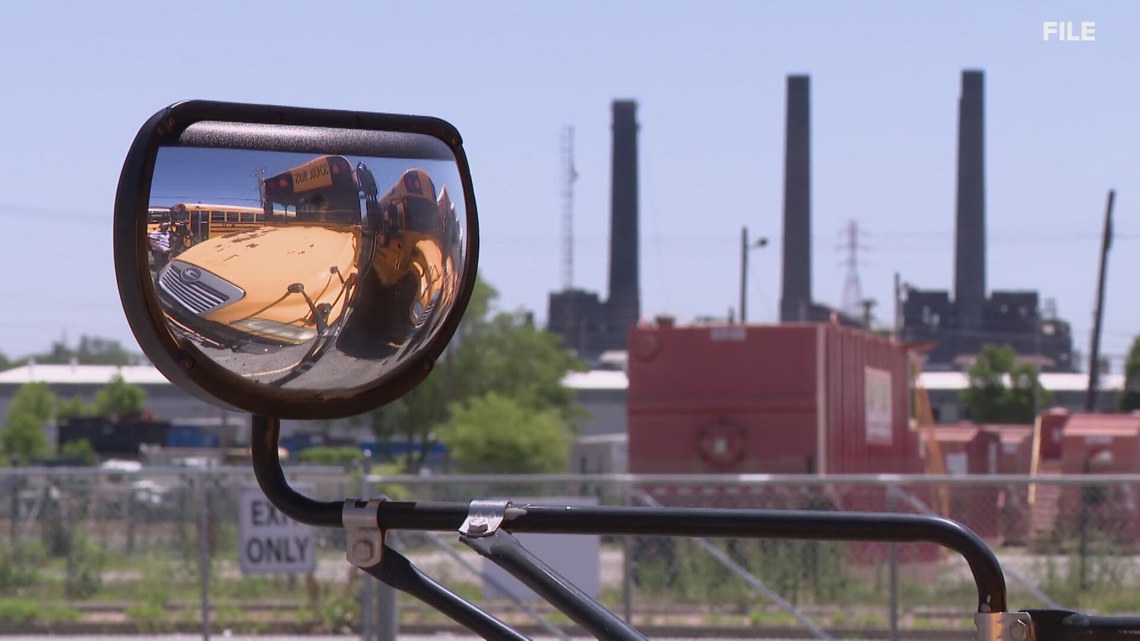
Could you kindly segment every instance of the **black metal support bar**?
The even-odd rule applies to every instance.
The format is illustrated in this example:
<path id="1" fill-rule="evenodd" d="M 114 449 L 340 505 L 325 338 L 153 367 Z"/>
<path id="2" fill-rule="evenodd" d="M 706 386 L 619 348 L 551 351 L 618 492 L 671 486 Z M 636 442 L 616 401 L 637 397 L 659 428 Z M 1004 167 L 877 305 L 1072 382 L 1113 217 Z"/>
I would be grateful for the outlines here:
<path id="1" fill-rule="evenodd" d="M 517 539 L 504 530 L 499 530 L 488 536 L 461 536 L 460 540 L 480 554 L 503 568 L 601 641 L 647 641 L 646 637 L 591 597 L 561 576 L 522 546 Z"/>
<path id="2" fill-rule="evenodd" d="M 1061 610 L 1026 610 L 1033 622 L 1034 638 L 1038 641 L 1135 641 L 1140 633 L 1140 616 L 1091 616 L 1076 612 Z"/>
<path id="3" fill-rule="evenodd" d="M 279 445 L 280 419 L 255 414 L 251 418 L 251 455 L 255 477 L 268 500 L 285 515 L 299 522 L 320 527 L 343 527 L 342 519 L 343 501 L 327 502 L 314 500 L 295 491 L 288 483 L 281 467 L 278 449 Z"/>
<path id="4" fill-rule="evenodd" d="M 527 637 L 448 590 L 424 574 L 405 557 L 390 547 L 384 546 L 381 560 L 376 566 L 361 568 L 367 573 L 390 586 L 414 596 L 483 638 L 505 641 L 530 641 Z"/>
<path id="5" fill-rule="evenodd" d="M 1007 607 L 1004 576 L 994 553 L 974 532 L 954 521 L 934 516 L 878 513 L 724 509 L 702 508 L 668 508 L 589 506 L 531 506 L 508 508 L 503 528 L 513 532 L 557 533 L 615 535 L 643 535 L 893 542 L 929 542 L 939 544 L 961 554 L 971 568 L 978 592 L 978 612 L 1005 612 Z M 398 502 L 390 501 L 379 505 L 378 522 L 383 529 L 455 531 L 466 519 L 468 506 L 464 504 Z"/>

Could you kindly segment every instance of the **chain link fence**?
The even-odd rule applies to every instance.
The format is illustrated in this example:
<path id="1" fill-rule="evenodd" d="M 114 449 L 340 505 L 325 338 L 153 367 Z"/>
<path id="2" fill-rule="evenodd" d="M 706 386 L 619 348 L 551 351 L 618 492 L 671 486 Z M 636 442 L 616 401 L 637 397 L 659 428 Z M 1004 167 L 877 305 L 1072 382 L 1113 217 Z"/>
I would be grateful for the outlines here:
<path id="1" fill-rule="evenodd" d="M 387 593 L 345 561 L 343 532 L 323 529 L 315 531 L 316 569 L 302 574 L 243 574 L 241 567 L 240 495 L 254 481 L 248 468 L 146 468 L 140 471 L 54 469 L 0 469 L 0 630 L 43 632 L 158 632 L 207 630 L 253 633 L 354 633 L 377 623 L 376 600 Z M 1063 607 L 1107 614 L 1140 613 L 1140 547 L 1136 499 L 1140 476 L 1020 477 L 904 477 L 632 476 L 628 475 L 365 477 L 362 470 L 288 467 L 290 482 L 305 485 L 317 499 L 334 500 L 365 494 L 399 500 L 468 502 L 473 499 L 527 497 L 526 502 L 830 510 L 887 511 L 944 515 L 963 522 L 993 546 L 1008 576 L 1011 608 Z M 777 633 L 808 638 L 971 636 L 975 590 L 964 560 L 933 545 L 649 537 L 599 537 L 592 559 L 575 570 L 597 574 L 597 598 L 644 629 L 683 635 Z M 445 586 L 509 622 L 544 635 L 575 629 L 563 615 L 496 585 L 483 560 L 448 533 L 397 532 L 387 542 Z M 443 616 L 401 594 L 393 604 L 400 631 L 455 630 Z"/>

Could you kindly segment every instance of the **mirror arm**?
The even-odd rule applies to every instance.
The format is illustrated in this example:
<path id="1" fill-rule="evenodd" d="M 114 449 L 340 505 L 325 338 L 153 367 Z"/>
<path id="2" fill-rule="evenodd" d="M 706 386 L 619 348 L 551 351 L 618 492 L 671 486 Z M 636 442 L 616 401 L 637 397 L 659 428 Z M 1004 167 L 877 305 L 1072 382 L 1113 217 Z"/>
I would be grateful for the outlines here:
<path id="1" fill-rule="evenodd" d="M 498 619 L 450 591 L 423 573 L 406 558 L 394 549 L 384 546 L 379 564 L 360 568 L 370 575 L 392 587 L 417 598 L 483 638 L 505 641 L 529 641 L 528 638 Z"/>
<path id="2" fill-rule="evenodd" d="M 608 641 L 647 641 L 643 634 L 565 578 L 524 547 L 517 539 L 505 530 L 496 530 L 488 534 L 465 533 L 460 536 L 460 541 L 500 567 L 531 589 L 542 598 L 598 639 Z"/>
<path id="3" fill-rule="evenodd" d="M 265 496 L 274 506 L 288 517 L 305 524 L 321 527 L 342 527 L 343 501 L 330 502 L 314 500 L 297 492 L 288 484 L 281 466 L 279 451 L 280 422 L 278 418 L 255 414 L 251 418 L 251 454 L 255 476 Z"/>

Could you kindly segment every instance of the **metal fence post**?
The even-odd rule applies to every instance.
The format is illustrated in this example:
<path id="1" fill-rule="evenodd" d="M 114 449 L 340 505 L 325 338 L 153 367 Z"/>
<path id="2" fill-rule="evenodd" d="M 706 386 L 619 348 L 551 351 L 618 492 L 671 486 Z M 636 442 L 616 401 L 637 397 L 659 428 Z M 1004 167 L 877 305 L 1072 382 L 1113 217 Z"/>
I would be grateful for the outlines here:
<path id="1" fill-rule="evenodd" d="M 359 572 L 362 580 L 360 600 L 362 605 L 361 622 L 361 637 L 363 641 L 376 641 L 374 618 L 378 613 L 379 608 L 373 591 L 377 581 L 370 575 L 364 572 Z M 367 500 L 370 493 L 367 479 L 370 466 L 367 459 L 370 453 L 366 451 L 365 458 L 361 464 L 361 481 L 359 493 L 361 499 Z"/>
<path id="2" fill-rule="evenodd" d="M 376 588 L 375 608 L 376 616 L 376 641 L 396 641 L 399 627 L 398 622 L 397 593 L 396 589 L 385 583 L 378 581 L 367 574 L 365 578 Z M 371 453 L 369 452 L 365 462 L 365 472 L 362 483 L 366 499 L 371 493 L 368 487 L 367 478 L 371 471 Z"/>
<path id="3" fill-rule="evenodd" d="M 23 476 L 12 475 L 10 478 L 11 482 L 10 526 L 10 535 L 11 549 L 16 550 L 19 545 L 19 538 L 20 504 L 19 495 L 21 486 L 23 482 Z"/>
<path id="4" fill-rule="evenodd" d="M 623 558 L 622 589 L 625 619 L 627 623 L 633 624 L 633 581 L 632 577 L 633 567 L 631 536 L 621 536 Z M 623 505 L 632 505 L 630 487 L 623 483 L 619 486 Z"/>
<path id="5" fill-rule="evenodd" d="M 199 506 L 198 532 L 199 546 L 199 564 L 202 622 L 202 637 L 204 641 L 209 641 L 210 635 L 210 600 L 209 596 L 210 572 L 210 550 L 209 533 L 210 519 L 206 485 L 209 469 L 202 469 L 197 476 L 197 490 Z"/>
<path id="6" fill-rule="evenodd" d="M 364 607 L 362 618 L 362 636 L 367 641 L 396 641 L 398 632 L 398 620 L 397 593 L 395 589 L 365 573 L 362 580 L 362 599 Z M 367 500 L 371 495 L 371 489 L 368 482 L 368 478 L 371 472 L 371 451 L 366 451 L 362 466 L 362 473 L 360 492 L 361 498 Z"/>
<path id="7" fill-rule="evenodd" d="M 398 632 L 398 621 L 397 596 L 395 589 L 383 583 L 378 582 L 376 611 L 378 620 L 378 641 L 396 641 Z"/>
<path id="8" fill-rule="evenodd" d="M 899 594 L 898 567 L 898 543 L 890 542 L 889 547 L 889 562 L 888 566 L 889 578 L 889 625 L 891 641 L 898 641 L 899 637 L 898 620 Z M 888 512 L 895 512 L 895 486 L 888 486 L 886 497 L 886 508 Z"/>

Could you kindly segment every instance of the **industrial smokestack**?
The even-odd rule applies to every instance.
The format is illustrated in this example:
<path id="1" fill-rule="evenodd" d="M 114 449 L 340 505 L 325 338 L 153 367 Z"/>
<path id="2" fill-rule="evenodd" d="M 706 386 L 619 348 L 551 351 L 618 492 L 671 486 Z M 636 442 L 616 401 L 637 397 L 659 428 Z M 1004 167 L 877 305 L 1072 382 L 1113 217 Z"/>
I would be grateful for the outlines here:
<path id="1" fill-rule="evenodd" d="M 959 105 L 959 121 L 956 220 L 955 302 L 959 323 L 964 328 L 980 328 L 986 294 L 985 275 L 986 246 L 985 242 L 984 125 L 984 87 L 982 71 L 963 71 L 962 76 L 962 87 Z"/>
<path id="2" fill-rule="evenodd" d="M 627 329 L 637 324 L 640 318 L 638 236 L 638 185 L 636 101 L 618 100 L 613 102 L 613 126 L 609 298 L 607 302 L 612 326 L 622 333 L 622 343 Z"/>
<path id="3" fill-rule="evenodd" d="M 786 134 L 784 188 L 783 255 L 783 276 L 781 302 L 781 322 L 806 320 L 806 313 L 811 304 L 810 145 L 810 101 L 808 76 L 792 75 L 787 78 Z"/>

